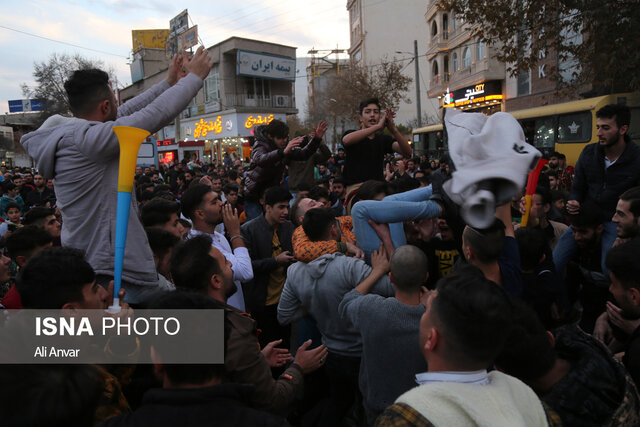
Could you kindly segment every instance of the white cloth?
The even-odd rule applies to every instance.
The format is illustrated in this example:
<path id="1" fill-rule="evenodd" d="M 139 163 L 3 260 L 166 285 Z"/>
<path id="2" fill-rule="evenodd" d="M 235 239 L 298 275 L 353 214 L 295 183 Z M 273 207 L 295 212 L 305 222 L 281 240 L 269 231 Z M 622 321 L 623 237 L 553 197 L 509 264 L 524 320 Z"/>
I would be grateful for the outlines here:
<path id="1" fill-rule="evenodd" d="M 496 371 L 488 373 L 489 385 L 478 385 L 455 382 L 434 382 L 419 386 L 405 393 L 397 399 L 395 403 L 403 403 L 409 405 L 435 426 L 459 427 L 466 426 L 517 427 L 548 426 L 546 415 L 540 400 L 532 390 L 518 379 Z"/>
<path id="2" fill-rule="evenodd" d="M 522 128 L 515 118 L 507 113 L 499 112 L 489 116 L 479 113 L 464 113 L 448 107 L 444 119 L 448 135 L 450 157 L 456 169 L 449 180 L 443 184 L 444 190 L 454 203 L 461 207 L 461 215 L 469 225 L 480 228 L 486 228 L 493 223 L 495 216 L 495 206 L 507 202 L 523 188 L 526 182 L 528 172 L 534 169 L 542 153 L 526 142 Z"/>
<path id="3" fill-rule="evenodd" d="M 416 383 L 420 385 L 431 383 L 444 382 L 452 382 L 477 385 L 485 385 L 489 384 L 488 374 L 486 370 L 479 370 L 481 371 L 458 372 L 425 372 L 416 375 Z"/>
<path id="4" fill-rule="evenodd" d="M 246 282 L 253 279 L 253 272 L 250 255 L 247 248 L 243 247 L 239 247 L 232 251 L 231 246 L 224 236 L 216 231 L 212 234 L 200 231 L 192 228 L 187 237 L 188 239 L 201 234 L 209 235 L 212 239 L 212 246 L 216 247 L 223 254 L 227 260 L 231 261 L 234 281 L 238 290 L 227 300 L 227 304 L 244 312 L 246 310 L 241 282 Z"/>

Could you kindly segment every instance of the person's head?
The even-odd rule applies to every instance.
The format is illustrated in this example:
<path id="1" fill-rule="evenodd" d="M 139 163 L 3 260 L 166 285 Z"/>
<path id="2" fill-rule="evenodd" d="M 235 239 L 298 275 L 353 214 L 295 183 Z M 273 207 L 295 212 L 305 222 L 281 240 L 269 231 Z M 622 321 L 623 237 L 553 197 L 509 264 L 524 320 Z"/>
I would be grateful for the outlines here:
<path id="1" fill-rule="evenodd" d="M 49 233 L 40 228 L 33 226 L 25 226 L 19 228 L 8 236 L 5 243 L 8 255 L 20 268 L 24 267 L 30 258 L 34 256 L 39 252 L 47 248 L 52 246 L 53 238 Z"/>
<path id="2" fill-rule="evenodd" d="M 4 182 L 3 185 L 5 193 L 11 198 L 15 198 L 18 194 L 19 193 L 19 189 L 14 183 L 10 182 Z"/>
<path id="3" fill-rule="evenodd" d="M 552 202 L 554 205 L 560 212 L 564 212 L 565 207 L 567 199 L 567 195 L 564 191 L 556 190 L 551 190 L 551 194 Z"/>
<path id="4" fill-rule="evenodd" d="M 42 207 L 35 207 L 26 212 L 24 219 L 24 225 L 32 225 L 41 228 L 50 233 L 53 238 L 56 238 L 60 236 L 61 224 L 56 217 L 54 209 Z"/>
<path id="5" fill-rule="evenodd" d="M 530 216 L 534 218 L 541 219 L 546 217 L 551 208 L 551 195 L 549 190 L 541 186 L 536 188 L 535 192 L 532 196 L 531 205 Z"/>
<path id="6" fill-rule="evenodd" d="M 156 227 L 167 231 L 182 239 L 185 230 L 179 220 L 180 204 L 158 197 L 152 199 L 143 206 L 141 212 L 141 221 L 144 227 Z"/>
<path id="7" fill-rule="evenodd" d="M 26 171 L 23 175 L 25 184 L 26 183 L 31 184 L 33 183 L 33 175 L 30 171 Z"/>
<path id="8" fill-rule="evenodd" d="M 15 224 L 19 224 L 21 215 L 20 207 L 17 203 L 13 202 L 9 202 L 5 207 L 5 217 L 11 222 Z"/>
<path id="9" fill-rule="evenodd" d="M 108 74 L 102 70 L 94 69 L 76 70 L 69 79 L 63 84 L 67 93 L 71 112 L 77 117 L 92 117 L 102 122 L 112 121 L 116 119 L 118 106 L 113 92 L 110 87 Z"/>
<path id="10" fill-rule="evenodd" d="M 45 186 L 46 182 L 43 176 L 39 174 L 35 174 L 34 176 L 33 183 L 34 181 L 34 186 L 39 189 L 43 189 Z"/>
<path id="11" fill-rule="evenodd" d="M 610 271 L 611 284 L 609 288 L 617 303 L 623 311 L 623 317 L 630 319 L 635 319 L 640 318 L 640 265 L 638 262 L 640 255 L 640 239 L 633 239 L 610 249 L 605 258 L 605 265 Z"/>
<path id="12" fill-rule="evenodd" d="M 360 102 L 359 107 L 359 118 L 363 128 L 368 128 L 375 125 L 380 121 L 381 113 L 381 108 L 379 100 L 376 98 L 369 98 Z"/>
<path id="13" fill-rule="evenodd" d="M 500 354 L 496 357 L 495 364 L 496 368 L 505 373 L 515 377 L 526 383 L 538 392 L 543 391 L 536 388 L 537 380 L 546 375 L 555 365 L 557 358 L 557 354 L 554 348 L 555 339 L 552 333 L 546 330 L 535 311 L 523 302 L 515 299 L 511 301 L 513 306 L 513 320 L 511 326 L 511 331 Z"/>
<path id="14" fill-rule="evenodd" d="M 344 178 L 338 177 L 333 180 L 331 187 L 331 191 L 336 195 L 338 199 L 342 199 L 345 197 L 346 189 Z"/>
<path id="15" fill-rule="evenodd" d="M 329 190 L 323 186 L 317 185 L 311 189 L 309 193 L 308 197 L 322 204 L 322 207 L 326 208 L 331 207 L 331 202 Z"/>
<path id="16" fill-rule="evenodd" d="M 207 235 L 198 235 L 180 244 L 174 248 L 171 263 L 171 274 L 176 287 L 193 290 L 210 296 L 219 301 L 224 302 L 238 290 L 233 279 L 232 263 L 216 248 L 212 244 L 212 239 Z"/>
<path id="17" fill-rule="evenodd" d="M 616 210 L 611 221 L 616 223 L 618 237 L 623 238 L 634 238 L 640 236 L 640 187 L 634 187 L 624 192 L 620 197 L 617 203 Z"/>
<path id="18" fill-rule="evenodd" d="M 302 222 L 303 229 L 310 241 L 320 241 L 331 240 L 340 241 L 341 233 L 341 227 L 335 216 L 335 214 L 332 209 L 322 208 L 314 208 L 307 211 Z"/>
<path id="19" fill-rule="evenodd" d="M 324 175 L 326 174 L 327 170 L 327 166 L 325 163 L 321 163 L 317 165 L 318 170 L 319 174 Z"/>
<path id="20" fill-rule="evenodd" d="M 189 170 L 188 170 L 184 172 L 184 180 L 186 185 L 189 185 L 194 178 L 195 178 L 195 174 L 193 171 Z"/>
<path id="21" fill-rule="evenodd" d="M 227 203 L 231 204 L 232 206 L 236 206 L 238 203 L 238 198 L 239 186 L 236 182 L 232 182 L 224 185 L 223 190 Z"/>
<path id="22" fill-rule="evenodd" d="M 519 250 L 521 269 L 524 272 L 532 272 L 545 258 L 545 251 L 547 244 L 545 237 L 542 231 L 539 229 L 528 227 L 522 227 L 515 231 L 515 235 Z"/>
<path id="23" fill-rule="evenodd" d="M 484 277 L 481 271 L 472 266 L 464 266 L 445 277 L 438 282 L 436 291 L 432 291 L 427 297 L 425 313 L 420 321 L 420 346 L 429 367 L 429 371 L 471 371 L 485 369 L 492 364 L 495 358 L 500 352 L 509 333 L 512 314 L 511 304 L 502 288 Z"/>
<path id="24" fill-rule="evenodd" d="M 170 277 L 171 269 L 171 258 L 174 247 L 182 240 L 182 236 L 177 236 L 173 233 L 162 228 L 150 227 L 146 227 L 145 229 L 151 251 L 152 249 L 157 272 L 166 277 Z"/>
<path id="25" fill-rule="evenodd" d="M 212 190 L 219 194 L 221 194 L 222 190 L 222 179 L 219 177 L 212 177 L 211 182 L 211 186 Z"/>
<path id="26" fill-rule="evenodd" d="M 600 145 L 606 147 L 610 147 L 619 142 L 624 143 L 630 124 L 630 110 L 626 105 L 616 104 L 610 104 L 603 107 L 596 112 L 596 127 Z"/>
<path id="27" fill-rule="evenodd" d="M 24 178 L 21 176 L 15 176 L 13 180 L 13 183 L 20 189 L 21 189 L 24 183 Z"/>
<path id="28" fill-rule="evenodd" d="M 184 232 L 184 236 L 188 235 L 192 228 L 192 225 L 190 221 L 182 218 L 180 218 L 179 221 L 182 226 L 183 226 Z"/>
<path id="29" fill-rule="evenodd" d="M 380 201 L 389 194 L 389 190 L 386 182 L 379 181 L 373 180 L 369 180 L 364 182 L 360 188 L 358 189 L 357 200 L 376 200 Z"/>
<path id="30" fill-rule="evenodd" d="M 557 169 L 559 166 L 560 153 L 556 151 L 554 151 L 549 157 L 548 166 L 553 170 Z"/>
<path id="31" fill-rule="evenodd" d="M 156 375 L 160 380 L 164 388 L 198 388 L 211 386 L 220 383 L 225 373 L 224 364 L 163 364 L 163 357 L 174 352 L 173 343 L 162 338 L 153 341 L 151 347 L 151 357 Z M 178 290 L 174 292 L 160 294 L 151 302 L 150 308 L 154 310 L 211 310 L 221 309 L 225 308 L 221 303 L 203 294 L 196 292 Z M 197 352 L 203 357 L 202 351 L 207 357 L 213 349 L 208 346 L 201 346 L 196 343 L 212 340 L 211 326 L 205 322 L 196 324 L 189 330 L 189 342 L 198 348 L 185 348 L 180 350 L 187 352 Z M 225 347 L 230 333 L 231 325 L 223 319 L 224 338 L 220 341 Z M 210 358 L 216 357 L 212 352 Z"/>
<path id="32" fill-rule="evenodd" d="M 143 171 L 142 166 L 138 165 L 135 168 L 135 175 L 139 176 L 142 175 Z"/>
<path id="33" fill-rule="evenodd" d="M 587 202 L 581 205 L 579 214 L 571 215 L 570 218 L 571 226 L 574 238 L 578 247 L 583 248 L 590 247 L 598 242 L 604 228 L 603 223 L 603 219 L 598 206 L 591 202 Z"/>
<path id="34" fill-rule="evenodd" d="M 107 309 L 109 294 L 104 287 L 96 283 L 94 270 L 84 258 L 83 252 L 77 249 L 62 247 L 55 247 L 42 250 L 30 259 L 28 263 L 21 269 L 16 281 L 16 288 L 21 297 L 24 308 L 36 309 Z"/>
<path id="35" fill-rule="evenodd" d="M 556 170 L 552 170 L 547 173 L 547 177 L 549 182 L 549 188 L 552 190 L 558 190 L 560 182 L 558 177 L 558 173 Z"/>
<path id="36" fill-rule="evenodd" d="M 222 203 L 217 193 L 213 192 L 209 186 L 204 184 L 195 184 L 190 186 L 188 190 L 183 195 L 181 199 L 183 214 L 193 222 L 194 228 L 204 225 L 214 226 L 220 222 L 222 218 Z"/>
<path id="37" fill-rule="evenodd" d="M 421 287 L 428 278 L 428 262 L 426 256 L 422 250 L 415 246 L 409 245 L 403 245 L 396 249 L 390 261 L 390 279 L 396 289 L 405 293 L 412 294 L 420 293 Z"/>
<path id="38" fill-rule="evenodd" d="M 322 203 L 316 201 L 310 198 L 306 197 L 300 197 L 299 192 L 296 200 L 291 208 L 292 215 L 291 216 L 291 220 L 296 227 L 302 225 L 303 219 L 307 211 L 311 209 L 323 207 Z"/>
<path id="39" fill-rule="evenodd" d="M 265 218 L 270 225 L 273 226 L 284 223 L 289 217 L 289 202 L 292 197 L 289 191 L 281 187 L 271 187 L 266 190 L 264 197 Z"/>
<path id="40" fill-rule="evenodd" d="M 413 159 L 408 159 L 406 163 L 406 168 L 408 172 L 415 172 L 416 168 L 416 161 Z"/>
<path id="41" fill-rule="evenodd" d="M 9 426 L 35 426 L 39 425 L 56 426 L 85 426 L 94 425 L 96 413 L 104 396 L 105 386 L 105 377 L 103 371 L 97 365 L 85 364 L 9 365 L 5 364 L 0 367 L 0 382 L 13 386 L 0 388 L 0 411 L 3 415 L 2 424 Z"/>
<path id="42" fill-rule="evenodd" d="M 505 228 L 504 223 L 497 218 L 492 225 L 485 229 L 481 229 L 473 227 L 467 225 L 464 229 L 462 236 L 462 247 L 466 260 L 472 264 L 490 264 L 497 261 L 505 243 Z"/>
<path id="43" fill-rule="evenodd" d="M 274 142 L 277 147 L 283 149 L 286 145 L 288 141 L 289 135 L 289 127 L 283 122 L 279 120 L 275 119 L 268 124 L 264 127 L 263 131 L 266 136 Z"/>

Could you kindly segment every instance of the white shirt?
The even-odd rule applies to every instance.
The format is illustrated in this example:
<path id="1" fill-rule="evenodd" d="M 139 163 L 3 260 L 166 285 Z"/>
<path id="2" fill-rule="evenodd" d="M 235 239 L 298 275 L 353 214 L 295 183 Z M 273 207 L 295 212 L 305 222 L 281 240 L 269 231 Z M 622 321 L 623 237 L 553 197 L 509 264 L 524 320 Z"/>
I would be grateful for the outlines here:
<path id="1" fill-rule="evenodd" d="M 417 384 L 420 385 L 439 382 L 452 382 L 479 385 L 489 385 L 489 380 L 488 375 L 486 370 L 482 370 L 478 371 L 456 372 L 428 372 L 417 374 L 415 379 Z"/>
<path id="2" fill-rule="evenodd" d="M 212 238 L 212 246 L 216 247 L 232 264 L 233 278 L 238 290 L 227 300 L 227 304 L 232 306 L 244 312 L 245 310 L 245 305 L 241 282 L 246 282 L 252 280 L 254 276 L 250 256 L 247 248 L 243 247 L 239 247 L 232 251 L 231 246 L 224 236 L 216 231 L 212 234 L 196 230 L 192 228 L 187 237 L 188 239 L 201 234 L 206 234 Z"/>

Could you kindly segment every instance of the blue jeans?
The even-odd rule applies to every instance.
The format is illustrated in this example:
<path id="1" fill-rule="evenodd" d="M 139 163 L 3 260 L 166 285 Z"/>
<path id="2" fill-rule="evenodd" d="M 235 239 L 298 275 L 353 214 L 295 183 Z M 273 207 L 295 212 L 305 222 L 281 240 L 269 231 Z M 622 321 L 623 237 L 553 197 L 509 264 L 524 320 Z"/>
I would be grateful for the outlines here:
<path id="1" fill-rule="evenodd" d="M 562 235 L 553 251 L 553 260 L 557 273 L 562 276 L 568 263 L 575 254 L 577 250 L 577 246 L 570 226 Z M 605 265 L 605 260 L 606 254 L 612 246 L 617 236 L 616 224 L 612 222 L 605 222 L 601 240 L 602 245 L 601 260 L 602 271 L 608 278 L 609 272 Z"/>
<path id="2" fill-rule="evenodd" d="M 244 207 L 244 211 L 246 215 L 246 221 L 248 221 L 257 217 L 258 217 L 263 214 L 262 207 L 259 203 L 251 201 L 245 201 Z"/>
<path id="3" fill-rule="evenodd" d="M 375 231 L 368 223 L 369 218 L 377 223 L 388 223 L 392 240 L 395 248 L 407 244 L 403 226 L 404 221 L 427 219 L 437 217 L 440 212 L 440 206 L 435 202 L 429 201 L 432 193 L 431 187 L 422 187 L 402 193 L 387 196 L 381 201 L 372 200 L 360 201 L 355 204 L 352 209 L 353 230 L 359 247 L 364 251 L 368 260 L 371 253 L 379 248 L 381 242 Z"/>

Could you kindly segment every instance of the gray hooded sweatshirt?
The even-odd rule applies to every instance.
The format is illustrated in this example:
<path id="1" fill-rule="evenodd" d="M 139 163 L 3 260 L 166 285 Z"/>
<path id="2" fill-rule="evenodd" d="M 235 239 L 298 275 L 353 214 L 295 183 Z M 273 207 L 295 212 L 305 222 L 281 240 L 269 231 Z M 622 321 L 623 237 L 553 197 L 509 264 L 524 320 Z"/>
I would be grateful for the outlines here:
<path id="1" fill-rule="evenodd" d="M 369 275 L 372 269 L 362 260 L 345 256 L 341 252 L 322 256 L 309 263 L 298 262 L 291 265 L 287 271 L 287 277 L 278 306 L 278 321 L 282 324 L 287 324 L 299 319 L 303 316 L 305 308 L 317 322 L 317 326 L 322 335 L 323 343 L 331 352 L 350 357 L 361 357 L 362 347 L 362 340 L 359 332 L 350 321 L 343 319 L 340 315 L 338 308 L 345 294 L 353 289 Z M 372 292 L 386 296 L 394 296 L 394 290 L 386 274 L 374 286 Z"/>
<path id="2" fill-rule="evenodd" d="M 85 250 L 87 260 L 98 274 L 114 275 L 114 265 L 116 208 L 119 159 L 119 142 L 111 127 L 118 126 L 129 126 L 141 128 L 154 133 L 172 121 L 187 105 L 202 86 L 202 80 L 192 72 L 172 87 L 164 80 L 118 108 L 118 118 L 114 121 L 98 122 L 72 117 L 52 116 L 37 130 L 22 137 L 21 142 L 30 156 L 35 160 L 39 171 L 46 179 L 55 178 L 55 193 L 63 221 L 61 236 L 62 245 Z M 152 252 L 138 215 L 137 205 L 134 193 L 129 218 L 122 280 L 138 285 L 157 286 L 158 280 Z"/>

